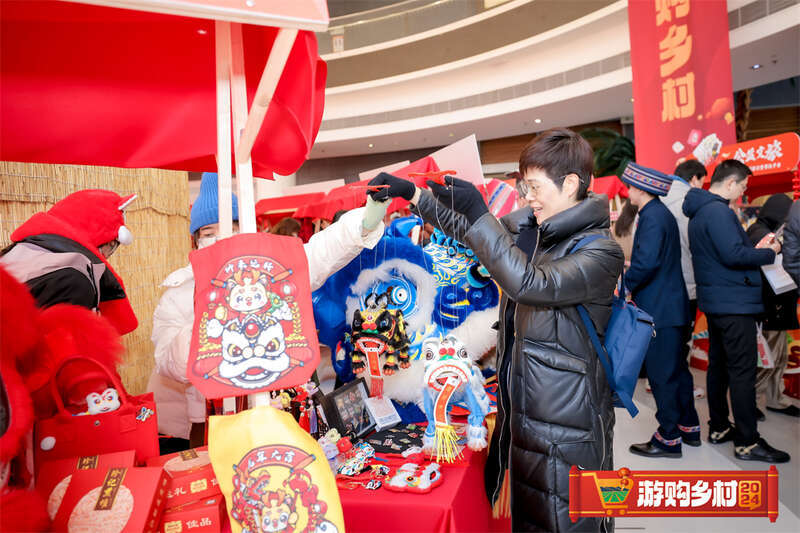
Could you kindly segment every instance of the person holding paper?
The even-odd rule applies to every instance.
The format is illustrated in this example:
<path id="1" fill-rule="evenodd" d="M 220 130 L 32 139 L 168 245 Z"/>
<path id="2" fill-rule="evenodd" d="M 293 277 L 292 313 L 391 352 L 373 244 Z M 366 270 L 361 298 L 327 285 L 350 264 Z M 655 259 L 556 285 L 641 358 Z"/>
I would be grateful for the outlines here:
<path id="1" fill-rule="evenodd" d="M 787 331 L 800 328 L 797 317 L 797 308 L 798 292 L 796 288 L 776 294 L 762 271 L 762 292 L 765 311 L 761 318 L 763 322 L 762 330 L 774 362 L 773 368 L 761 368 L 757 370 L 756 388 L 757 394 L 764 394 L 766 398 L 766 410 L 800 418 L 800 409 L 789 402 L 783 395 L 783 376 L 788 359 Z M 769 197 L 761 208 L 756 222 L 751 225 L 747 233 L 754 246 L 763 239 L 772 237 L 786 221 L 793 201 L 785 194 L 776 194 Z M 758 411 L 759 421 L 764 419 L 764 414 Z"/>
<path id="2" fill-rule="evenodd" d="M 730 159 L 719 163 L 712 176 L 709 191 L 694 187 L 687 193 L 683 206 L 684 214 L 689 217 L 689 236 L 699 307 L 707 316 L 710 343 L 707 388 L 710 417 L 710 441 L 713 445 L 734 440 L 736 459 L 779 463 L 789 461 L 790 455 L 772 447 L 758 434 L 755 386 L 757 357 L 756 316 L 763 312 L 759 266 L 773 263 L 781 245 L 774 240 L 760 244 L 758 249 L 754 248 L 729 204 L 743 194 L 752 171 L 743 163 Z M 728 392 L 729 388 L 735 427 L 729 422 Z"/>

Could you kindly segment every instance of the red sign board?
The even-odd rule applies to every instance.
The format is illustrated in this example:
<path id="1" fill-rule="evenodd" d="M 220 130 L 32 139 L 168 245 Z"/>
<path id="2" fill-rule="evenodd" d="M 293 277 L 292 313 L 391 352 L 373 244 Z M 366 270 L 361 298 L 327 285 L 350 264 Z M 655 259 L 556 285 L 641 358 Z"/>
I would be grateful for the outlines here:
<path id="1" fill-rule="evenodd" d="M 569 514 L 573 523 L 582 517 L 669 516 L 766 516 L 774 523 L 778 514 L 778 470 L 772 465 L 768 471 L 632 471 L 624 467 L 616 471 L 585 471 L 573 466 L 570 471 L 569 492 Z"/>
<path id="2" fill-rule="evenodd" d="M 791 171 L 797 169 L 800 158 L 800 136 L 796 133 L 791 132 L 738 143 L 723 147 L 717 159 L 707 167 L 710 176 L 717 164 L 725 159 L 736 159 L 747 165 L 755 176 Z"/>
<path id="3" fill-rule="evenodd" d="M 735 131 L 728 27 L 727 4 L 725 0 L 629 0 L 628 9 L 630 33 L 637 162 L 669 173 L 683 160 L 693 157 L 706 164 L 714 160 L 723 146 L 736 142 Z"/>

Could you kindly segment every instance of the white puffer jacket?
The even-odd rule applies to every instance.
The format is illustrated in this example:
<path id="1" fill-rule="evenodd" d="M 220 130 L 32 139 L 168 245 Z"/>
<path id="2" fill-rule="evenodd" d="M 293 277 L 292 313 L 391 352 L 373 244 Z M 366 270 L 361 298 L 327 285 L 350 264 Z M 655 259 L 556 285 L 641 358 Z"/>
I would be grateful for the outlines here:
<path id="1" fill-rule="evenodd" d="M 155 368 L 148 385 L 148 390 L 154 392 L 157 408 L 159 432 L 170 436 L 188 439 L 192 423 L 201 423 L 205 421 L 205 398 L 190 384 L 186 374 L 194 318 L 193 311 L 194 281 L 191 266 L 186 266 L 171 273 L 162 284 L 166 288 L 154 313 L 153 320 L 152 340 L 155 346 Z M 344 267 L 365 248 L 374 249 L 384 232 L 384 223 L 366 235 L 362 237 L 362 222 L 364 207 L 347 213 L 337 222 L 313 236 L 304 246 L 309 266 L 310 283 L 312 291 L 321 287 L 329 276 Z"/>

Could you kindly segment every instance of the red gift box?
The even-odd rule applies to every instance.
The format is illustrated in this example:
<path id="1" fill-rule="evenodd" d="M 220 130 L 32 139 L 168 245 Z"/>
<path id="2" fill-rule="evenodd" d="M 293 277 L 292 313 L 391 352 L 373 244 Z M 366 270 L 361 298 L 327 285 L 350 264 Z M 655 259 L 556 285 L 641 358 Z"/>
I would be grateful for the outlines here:
<path id="1" fill-rule="evenodd" d="M 67 531 L 71 533 L 91 533 L 95 532 L 114 533 L 131 533 L 135 532 L 156 533 L 160 524 L 162 513 L 165 507 L 168 478 L 162 468 L 111 467 L 113 468 L 77 471 L 73 476 L 53 524 L 53 531 Z"/>
<path id="2" fill-rule="evenodd" d="M 152 458 L 147 461 L 148 466 L 158 466 L 163 467 L 169 479 L 167 498 L 167 508 L 171 508 L 199 500 L 210 498 L 222 494 L 212 467 L 206 446 Z"/>
<path id="3" fill-rule="evenodd" d="M 57 460 L 51 461 L 45 461 L 38 465 L 38 474 L 36 484 L 36 489 L 47 502 L 47 511 L 52 521 L 55 517 L 72 479 L 73 474 L 78 471 L 89 470 L 100 470 L 105 471 L 111 467 L 134 467 L 135 450 L 127 451 Z"/>
<path id="4" fill-rule="evenodd" d="M 221 533 L 223 522 L 227 519 L 227 515 L 224 498 L 221 494 L 212 498 L 186 504 L 168 509 L 164 513 L 159 530 L 162 533 L 182 533 L 188 531 L 195 533 Z"/>

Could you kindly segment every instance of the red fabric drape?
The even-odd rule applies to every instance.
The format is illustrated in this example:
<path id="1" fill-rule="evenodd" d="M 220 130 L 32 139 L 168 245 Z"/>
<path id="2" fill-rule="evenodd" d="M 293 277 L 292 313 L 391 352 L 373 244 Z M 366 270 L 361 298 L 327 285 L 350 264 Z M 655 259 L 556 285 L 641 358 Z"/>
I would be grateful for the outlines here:
<path id="1" fill-rule="evenodd" d="M 292 216 L 293 212 L 300 207 L 320 200 L 326 196 L 324 192 L 313 193 L 294 195 L 290 195 L 273 198 L 262 199 L 256 203 L 255 210 L 259 227 L 265 226 L 268 222 L 270 226 L 274 225 L 284 218 Z"/>
<path id="2" fill-rule="evenodd" d="M 612 175 L 613 176 L 599 177 L 595 177 L 589 189 L 597 194 L 606 194 L 610 200 L 617 196 L 623 198 L 628 198 L 628 190 L 624 183 L 616 176 Z"/>
<path id="3" fill-rule="evenodd" d="M 1 0 L 0 5 L 0 74 L 3 83 L 0 104 L 0 160 L 101 165 L 138 168 L 150 167 L 198 171 L 216 171 L 216 109 L 214 21 L 65 2 Z M 271 176 L 271 171 L 286 175 L 295 171 L 306 159 L 318 131 L 323 111 L 326 65 L 319 57 L 314 33 L 300 31 L 251 154 L 255 176 Z M 249 104 L 253 97 L 278 29 L 244 24 L 243 37 Z"/>

